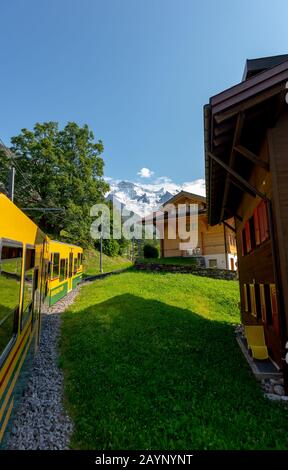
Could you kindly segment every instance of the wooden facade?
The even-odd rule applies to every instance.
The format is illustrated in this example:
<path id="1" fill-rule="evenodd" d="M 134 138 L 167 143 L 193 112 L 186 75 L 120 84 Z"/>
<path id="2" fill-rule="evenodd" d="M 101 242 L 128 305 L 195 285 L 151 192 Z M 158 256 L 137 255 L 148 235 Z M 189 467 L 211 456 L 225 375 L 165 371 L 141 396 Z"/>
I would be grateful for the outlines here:
<path id="1" fill-rule="evenodd" d="M 161 241 L 161 257 L 185 257 L 198 256 L 202 258 L 206 267 L 210 267 L 233 270 L 237 270 L 237 251 L 235 233 L 228 227 L 223 224 L 220 224 L 213 227 L 208 224 L 207 209 L 206 198 L 184 191 L 182 191 L 172 198 L 163 205 L 162 209 L 164 213 L 175 208 L 176 223 L 169 226 L 170 234 L 168 230 L 168 220 L 164 218 L 164 225 L 163 229 L 164 235 Z M 182 217 L 177 210 L 178 207 L 187 206 L 187 211 L 190 204 L 198 204 L 198 242 L 196 247 L 191 246 L 182 239 L 179 233 L 179 225 L 182 221 Z M 185 215 L 185 222 L 190 226 L 190 219 L 188 211 Z M 232 218 L 230 224 L 234 223 Z"/>
<path id="2" fill-rule="evenodd" d="M 208 206 L 208 221 L 214 226 L 234 215 L 238 253 L 238 268 L 240 285 L 242 322 L 246 325 L 263 325 L 269 355 L 284 372 L 286 393 L 288 389 L 288 380 L 286 356 L 287 352 L 288 304 L 288 129 L 288 105 L 286 101 L 288 74 L 288 59 L 280 57 L 249 61 L 241 83 L 211 98 L 209 104 L 204 107 L 205 132 L 206 175 Z M 261 70 L 257 68 L 261 62 Z"/>

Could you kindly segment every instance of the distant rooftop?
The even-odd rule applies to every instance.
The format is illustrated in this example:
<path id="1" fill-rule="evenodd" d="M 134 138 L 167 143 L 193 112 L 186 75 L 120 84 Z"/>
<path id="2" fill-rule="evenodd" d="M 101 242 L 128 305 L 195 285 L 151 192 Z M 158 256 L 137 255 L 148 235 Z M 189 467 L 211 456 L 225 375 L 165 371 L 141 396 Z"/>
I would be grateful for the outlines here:
<path id="1" fill-rule="evenodd" d="M 281 55 L 254 59 L 250 59 L 246 60 L 246 64 L 245 67 L 242 82 L 258 74 L 274 67 L 288 60 L 288 54 Z"/>
<path id="2" fill-rule="evenodd" d="M 192 200 L 206 204 L 206 197 L 202 196 L 192 193 L 183 190 L 181 191 L 172 197 L 163 204 L 163 208 L 164 207 L 169 204 L 176 203 L 179 198 L 185 197 Z"/>

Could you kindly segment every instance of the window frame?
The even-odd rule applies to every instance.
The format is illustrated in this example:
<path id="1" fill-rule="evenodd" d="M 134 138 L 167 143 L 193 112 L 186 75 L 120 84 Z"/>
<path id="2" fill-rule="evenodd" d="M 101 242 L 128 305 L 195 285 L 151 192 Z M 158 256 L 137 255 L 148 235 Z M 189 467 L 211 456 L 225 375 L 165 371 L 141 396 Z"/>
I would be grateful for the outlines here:
<path id="1" fill-rule="evenodd" d="M 261 200 L 254 210 L 252 215 L 246 221 L 241 231 L 241 239 L 242 257 L 243 257 L 254 252 L 254 250 L 263 245 L 266 241 L 270 239 L 270 234 L 267 205 L 265 201 Z"/>
<path id="2" fill-rule="evenodd" d="M 211 258 L 208 260 L 209 264 L 209 268 L 214 269 L 216 268 L 217 270 L 218 266 L 217 258 L 215 259 L 216 258 Z M 210 266 L 210 262 L 214 262 L 216 263 L 215 266 Z"/>
<path id="3" fill-rule="evenodd" d="M 59 279 L 60 275 L 60 260 L 61 260 L 60 256 L 60 252 L 52 252 L 51 255 L 52 259 L 51 264 L 51 269 L 50 278 L 51 282 L 53 280 Z M 54 275 L 54 265 L 55 267 L 54 258 L 55 254 L 58 255 L 59 259 L 58 268 L 58 275 Z"/>
<path id="4" fill-rule="evenodd" d="M 77 273 L 78 267 L 78 255 L 77 257 L 73 256 L 73 275 L 74 277 Z"/>
<path id="5" fill-rule="evenodd" d="M 20 328 L 21 332 L 22 332 L 30 317 L 33 318 L 34 302 L 34 295 L 35 269 L 38 268 L 39 270 L 39 266 L 36 265 L 36 246 L 34 245 L 26 244 L 25 248 L 24 267 L 24 271 L 22 287 L 22 302 L 20 320 Z M 30 313 L 25 316 L 25 320 L 23 322 L 24 316 L 24 299 L 25 279 L 27 250 L 34 250 L 34 266 L 28 270 L 33 269 L 32 288 L 32 300 L 28 306 L 27 307 L 28 309 L 31 305 L 31 308 Z"/>
<path id="6" fill-rule="evenodd" d="M 21 300 L 23 269 L 23 261 L 24 255 L 23 250 L 24 246 L 22 242 L 6 238 L 0 238 L 0 264 L 2 259 L 2 250 L 3 246 L 8 246 L 16 248 L 21 248 L 22 252 L 21 275 L 19 293 L 19 300 L 18 307 L 14 310 L 13 315 L 14 316 L 13 321 L 13 326 L 12 335 L 6 346 L 0 354 L 0 368 L 3 366 L 17 340 L 19 333 L 19 328 L 20 310 L 21 306 L 20 302 Z"/>
<path id="7" fill-rule="evenodd" d="M 67 269 L 68 259 L 66 258 L 60 258 L 60 265 L 59 278 L 59 282 L 65 282 L 63 281 L 67 280 Z M 61 273 L 61 262 L 63 262 L 64 260 L 64 275 L 62 278 Z"/>
<path id="8" fill-rule="evenodd" d="M 78 269 L 80 269 L 82 265 L 82 254 L 80 251 L 78 254 Z"/>

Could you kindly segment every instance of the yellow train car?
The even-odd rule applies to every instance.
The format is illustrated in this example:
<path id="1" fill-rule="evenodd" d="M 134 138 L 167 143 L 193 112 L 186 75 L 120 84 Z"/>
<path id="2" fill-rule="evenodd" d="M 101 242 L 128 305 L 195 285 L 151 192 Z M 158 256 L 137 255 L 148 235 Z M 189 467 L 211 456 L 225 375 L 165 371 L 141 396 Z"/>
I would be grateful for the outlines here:
<path id="1" fill-rule="evenodd" d="M 35 352 L 39 344 L 41 323 L 41 309 L 43 305 L 52 305 L 77 286 L 82 277 L 82 268 L 83 250 L 79 247 L 51 240 L 18 208 L 5 196 L 5 195 L 0 192 L 0 448 L 9 421 L 24 385 L 26 372 L 30 356 L 29 351 Z"/>
<path id="2" fill-rule="evenodd" d="M 0 194 L 0 443 L 2 439 L 14 405 L 16 386 L 24 362 L 31 345 L 36 349 L 39 341 L 41 298 L 43 286 L 43 263 L 47 240 L 46 235 L 20 210 L 3 194 Z"/>
<path id="3" fill-rule="evenodd" d="M 46 291 L 46 299 L 50 307 L 62 298 L 69 292 L 76 287 L 82 278 L 83 272 L 83 249 L 77 246 L 68 244 L 52 240 L 48 241 L 49 262 L 47 288 Z"/>

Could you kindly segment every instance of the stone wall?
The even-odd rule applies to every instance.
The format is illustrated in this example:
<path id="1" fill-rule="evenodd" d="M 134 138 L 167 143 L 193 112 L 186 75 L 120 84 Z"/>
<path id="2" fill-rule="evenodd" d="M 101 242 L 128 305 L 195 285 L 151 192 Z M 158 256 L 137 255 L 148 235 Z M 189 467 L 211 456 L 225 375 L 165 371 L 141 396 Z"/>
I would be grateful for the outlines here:
<path id="1" fill-rule="evenodd" d="M 157 272 L 182 273 L 191 274 L 218 279 L 231 280 L 237 280 L 237 272 L 223 269 L 211 268 L 207 268 L 185 265 L 169 265 L 153 263 L 147 263 L 135 262 L 135 269 L 144 271 Z"/>

